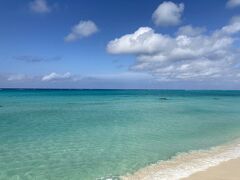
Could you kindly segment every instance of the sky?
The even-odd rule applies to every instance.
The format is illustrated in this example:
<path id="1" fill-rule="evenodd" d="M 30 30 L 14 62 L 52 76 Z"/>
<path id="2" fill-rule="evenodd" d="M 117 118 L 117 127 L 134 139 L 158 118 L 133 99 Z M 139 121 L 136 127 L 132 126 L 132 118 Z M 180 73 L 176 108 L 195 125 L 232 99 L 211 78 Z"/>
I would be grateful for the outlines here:
<path id="1" fill-rule="evenodd" d="M 240 89 L 240 51 L 239 47 L 240 21 L 240 0 L 176 0 L 172 1 L 150 0 L 81 0 L 77 1 L 67 0 L 0 0 L 0 88 L 69 88 L 124 89 Z"/>

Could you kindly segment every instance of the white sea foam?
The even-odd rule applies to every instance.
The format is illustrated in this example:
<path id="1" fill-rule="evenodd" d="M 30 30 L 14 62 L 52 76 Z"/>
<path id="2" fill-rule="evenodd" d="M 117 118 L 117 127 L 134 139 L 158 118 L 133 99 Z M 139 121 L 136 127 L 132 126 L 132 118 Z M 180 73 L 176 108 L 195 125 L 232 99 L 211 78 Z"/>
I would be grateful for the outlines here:
<path id="1" fill-rule="evenodd" d="M 240 141 L 230 144 L 212 148 L 208 150 L 194 151 L 187 153 L 182 153 L 169 160 L 160 162 L 146 167 L 139 170 L 133 174 L 122 177 L 122 179 L 127 180 L 178 180 L 182 178 L 185 178 L 197 172 L 206 170 L 210 167 L 215 166 L 223 162 L 233 159 L 240 158 Z"/>

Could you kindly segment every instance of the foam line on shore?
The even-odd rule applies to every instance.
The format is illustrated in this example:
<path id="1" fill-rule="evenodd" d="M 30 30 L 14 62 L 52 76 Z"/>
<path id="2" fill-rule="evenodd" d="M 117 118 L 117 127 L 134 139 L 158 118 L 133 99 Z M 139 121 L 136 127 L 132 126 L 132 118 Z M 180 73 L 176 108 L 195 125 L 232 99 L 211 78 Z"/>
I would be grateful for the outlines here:
<path id="1" fill-rule="evenodd" d="M 120 179 L 127 180 L 160 180 L 158 179 L 165 180 L 177 180 L 188 177 L 193 174 L 197 172 L 206 170 L 210 167 L 216 166 L 223 162 L 238 158 L 240 157 L 240 142 L 239 140 L 229 144 L 220 146 L 211 148 L 212 149 L 206 150 L 192 151 L 188 153 L 181 153 L 177 155 L 171 159 L 166 161 L 161 161 L 155 164 L 146 167 L 139 170 L 133 174 L 128 174 Z"/>

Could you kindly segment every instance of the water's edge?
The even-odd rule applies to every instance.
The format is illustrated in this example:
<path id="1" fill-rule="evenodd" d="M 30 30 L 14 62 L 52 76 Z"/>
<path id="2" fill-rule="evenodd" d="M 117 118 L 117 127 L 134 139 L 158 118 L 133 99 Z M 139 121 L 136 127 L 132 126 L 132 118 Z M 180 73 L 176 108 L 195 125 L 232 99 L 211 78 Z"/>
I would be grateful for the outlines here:
<path id="1" fill-rule="evenodd" d="M 177 180 L 188 177 L 196 172 L 203 171 L 211 167 L 219 165 L 220 163 L 234 159 L 240 158 L 240 140 L 238 139 L 226 144 L 214 147 L 207 150 L 199 150 L 191 151 L 187 153 L 180 153 L 175 156 L 169 160 L 164 161 L 160 161 L 157 163 L 150 165 L 139 170 L 132 174 L 126 174 L 125 176 L 119 177 L 123 180 L 160 180 L 158 179 L 165 180 Z"/>

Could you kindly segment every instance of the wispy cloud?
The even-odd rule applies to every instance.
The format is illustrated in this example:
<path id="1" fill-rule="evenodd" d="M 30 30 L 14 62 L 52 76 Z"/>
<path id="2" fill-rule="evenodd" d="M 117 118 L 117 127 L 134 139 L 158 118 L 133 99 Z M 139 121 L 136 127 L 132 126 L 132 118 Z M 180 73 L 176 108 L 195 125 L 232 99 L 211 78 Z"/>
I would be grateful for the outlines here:
<path id="1" fill-rule="evenodd" d="M 240 0 L 228 0 L 226 5 L 228 9 L 229 8 L 234 8 L 238 6 L 240 6 Z"/>
<path id="2" fill-rule="evenodd" d="M 50 57 L 33 56 L 31 55 L 22 55 L 20 56 L 15 56 L 13 57 L 15 60 L 22 61 L 30 63 L 46 62 L 52 61 L 56 61 L 61 60 L 61 57 L 60 56 Z"/>
<path id="3" fill-rule="evenodd" d="M 81 39 L 81 38 L 90 36 L 98 31 L 98 27 L 97 26 L 93 21 L 89 20 L 85 21 L 80 21 L 77 25 L 73 26 L 72 30 L 71 31 L 64 39 L 66 42 L 71 42 Z"/>
<path id="4" fill-rule="evenodd" d="M 107 46 L 108 52 L 114 54 L 132 54 L 136 56 L 136 63 L 130 68 L 134 71 L 147 72 L 160 80 L 208 80 L 212 79 L 231 80 L 233 81 L 239 79 L 240 67 L 239 59 L 240 53 L 238 49 L 233 44 L 239 40 L 236 36 L 240 31 L 240 17 L 235 17 L 226 25 L 219 29 L 217 29 L 213 32 L 204 33 L 205 30 L 197 27 L 188 26 L 180 27 L 175 36 L 171 36 L 166 34 L 156 33 L 151 27 L 141 27 L 133 33 L 125 35 L 109 42 Z"/>
<path id="5" fill-rule="evenodd" d="M 153 79 L 152 76 L 146 73 L 132 72 L 126 72 L 110 74 L 91 74 L 83 76 L 78 74 L 73 74 L 69 72 L 63 73 L 58 73 L 52 72 L 50 73 L 42 76 L 38 75 L 37 76 L 18 73 L 14 74 L 0 74 L 0 80 L 6 81 L 19 82 L 17 81 L 23 82 L 27 82 L 32 81 L 40 83 L 42 82 L 46 82 L 51 84 L 53 82 L 70 82 L 75 83 L 84 81 L 85 82 L 90 82 L 94 81 L 95 82 L 100 81 L 98 82 L 111 81 L 133 81 L 148 80 Z"/>
<path id="6" fill-rule="evenodd" d="M 154 20 L 155 25 L 160 26 L 170 26 L 177 25 L 181 23 L 181 17 L 184 10 L 184 3 L 176 4 L 170 1 L 166 1 L 162 3 L 158 6 L 158 7 L 154 12 L 152 16 L 153 22 Z"/>
<path id="7" fill-rule="evenodd" d="M 27 62 L 32 63 L 45 62 L 54 61 L 58 61 L 62 59 L 60 56 L 48 57 L 35 56 L 29 55 L 21 55 L 19 56 L 15 56 L 13 57 L 15 60 Z"/>
<path id="8" fill-rule="evenodd" d="M 49 4 L 48 4 L 46 0 L 33 0 L 33 1 L 29 3 L 29 7 L 32 12 L 39 13 L 43 13 L 41 14 L 45 13 L 48 13 L 52 11 L 52 9 Z"/>
<path id="9" fill-rule="evenodd" d="M 130 81 L 139 80 L 147 80 L 152 79 L 152 75 L 151 77 L 149 74 L 137 72 L 121 72 L 123 73 L 107 74 L 97 74 L 83 77 L 86 79 L 94 79 L 106 81 L 107 80 L 119 81 L 120 80 Z"/>
<path id="10" fill-rule="evenodd" d="M 11 74 L 13 75 L 9 75 L 7 78 L 8 81 L 21 81 L 26 80 L 31 78 L 29 77 L 24 74 Z"/>
<path id="11" fill-rule="evenodd" d="M 185 25 L 187 26 L 183 26 L 178 29 L 177 34 L 179 35 L 194 36 L 200 35 L 205 32 L 206 32 L 206 28 L 204 27 L 194 27 L 190 25 Z"/>
<path id="12" fill-rule="evenodd" d="M 63 74 L 60 74 L 53 72 L 49 74 L 43 76 L 41 80 L 44 81 L 52 81 L 67 80 L 71 80 L 73 78 L 72 74 L 68 72 Z"/>

